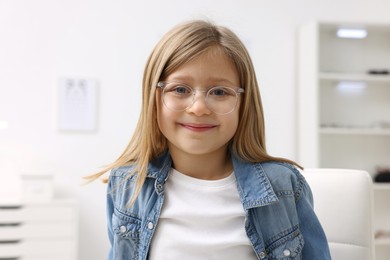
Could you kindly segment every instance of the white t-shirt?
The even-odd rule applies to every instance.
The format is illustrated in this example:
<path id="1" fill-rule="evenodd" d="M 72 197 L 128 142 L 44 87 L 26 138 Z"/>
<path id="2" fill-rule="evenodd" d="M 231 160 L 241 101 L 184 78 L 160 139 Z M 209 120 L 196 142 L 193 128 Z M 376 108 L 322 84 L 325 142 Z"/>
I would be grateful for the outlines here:
<path id="1" fill-rule="evenodd" d="M 165 187 L 165 200 L 157 227 L 152 240 L 149 256 L 151 260 L 174 260 L 178 259 L 195 260 L 223 259 L 242 260 L 257 259 L 245 230 L 245 213 L 238 194 L 235 177 L 233 173 L 226 178 L 218 180 L 203 180 L 190 177 L 172 169 Z"/>

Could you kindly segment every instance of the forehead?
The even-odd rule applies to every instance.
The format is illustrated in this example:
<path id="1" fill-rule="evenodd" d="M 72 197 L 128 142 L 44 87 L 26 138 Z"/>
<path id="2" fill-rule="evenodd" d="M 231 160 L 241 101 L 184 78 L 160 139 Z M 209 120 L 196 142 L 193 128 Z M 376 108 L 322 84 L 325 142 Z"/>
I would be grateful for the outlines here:
<path id="1" fill-rule="evenodd" d="M 197 83 L 205 83 L 209 84 L 216 83 L 226 83 L 237 86 L 239 85 L 239 78 L 237 69 L 233 61 L 225 52 L 221 47 L 212 47 L 188 61 L 176 69 L 170 74 L 166 78 L 167 81 L 178 81 L 190 84 Z"/>

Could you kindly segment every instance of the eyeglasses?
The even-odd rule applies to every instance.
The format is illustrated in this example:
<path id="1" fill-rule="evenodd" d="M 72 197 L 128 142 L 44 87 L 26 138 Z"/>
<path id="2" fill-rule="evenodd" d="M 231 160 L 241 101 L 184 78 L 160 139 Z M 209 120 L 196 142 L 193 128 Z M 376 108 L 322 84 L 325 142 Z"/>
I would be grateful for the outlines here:
<path id="1" fill-rule="evenodd" d="M 234 88 L 222 86 L 216 86 L 211 88 L 207 90 L 203 90 L 195 89 L 187 85 L 181 83 L 160 81 L 156 86 L 162 89 L 162 98 L 163 102 L 168 109 L 175 111 L 183 111 L 189 108 L 194 104 L 196 99 L 195 97 L 197 91 L 206 93 L 205 98 L 205 102 L 207 107 L 213 112 L 220 115 L 224 115 L 233 112 L 236 106 L 238 99 L 239 95 L 245 92 L 243 88 Z"/>

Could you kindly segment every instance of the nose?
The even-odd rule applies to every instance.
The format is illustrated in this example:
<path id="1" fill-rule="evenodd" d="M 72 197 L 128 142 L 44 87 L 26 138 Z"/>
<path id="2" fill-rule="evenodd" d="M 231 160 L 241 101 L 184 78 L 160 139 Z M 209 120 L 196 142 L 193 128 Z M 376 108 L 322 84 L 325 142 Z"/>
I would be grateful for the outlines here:
<path id="1" fill-rule="evenodd" d="M 193 99 L 192 104 L 191 106 L 187 108 L 187 112 L 192 113 L 198 116 L 207 115 L 211 114 L 212 113 L 210 109 L 208 107 L 206 101 L 206 91 L 196 90 L 198 91 L 194 91 L 193 95 Z"/>

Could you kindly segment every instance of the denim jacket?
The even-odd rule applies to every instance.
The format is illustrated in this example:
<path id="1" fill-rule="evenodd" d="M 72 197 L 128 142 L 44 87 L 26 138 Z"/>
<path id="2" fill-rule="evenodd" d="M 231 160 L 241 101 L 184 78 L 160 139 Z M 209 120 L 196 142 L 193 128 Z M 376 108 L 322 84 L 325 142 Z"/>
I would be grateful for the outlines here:
<path id="1" fill-rule="evenodd" d="M 246 214 L 245 229 L 248 237 L 258 258 L 263 260 L 282 259 L 325 260 L 331 259 L 325 234 L 313 210 L 313 200 L 311 190 L 304 178 L 296 168 L 289 164 L 279 162 L 245 163 L 232 155 L 234 171 L 236 177 L 239 196 Z M 140 193 L 133 205 L 128 208 L 128 203 L 134 187 L 134 176 L 126 179 L 131 168 L 126 166 L 117 168 L 112 170 L 109 179 L 107 197 L 108 230 L 111 247 L 108 260 L 140 260 L 147 259 L 152 237 L 157 225 L 164 199 L 164 185 L 168 177 L 172 162 L 168 152 L 150 163 L 147 177 Z"/>

